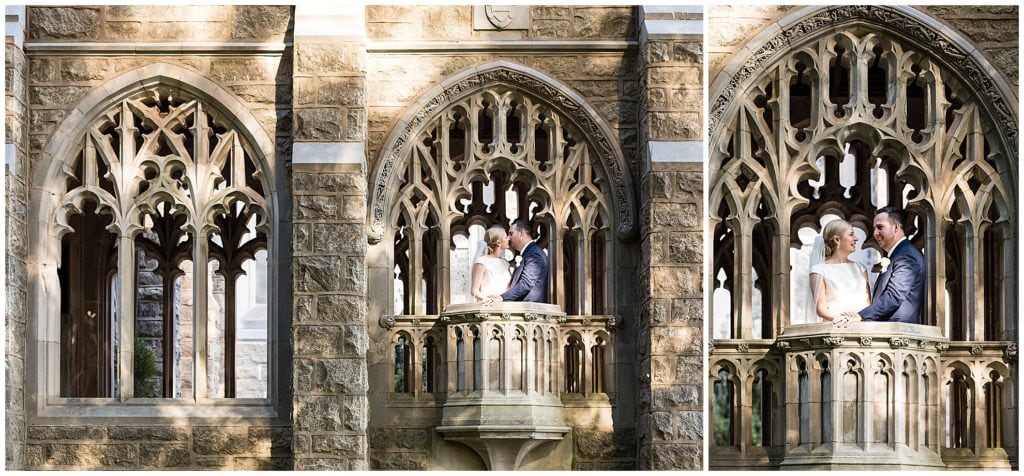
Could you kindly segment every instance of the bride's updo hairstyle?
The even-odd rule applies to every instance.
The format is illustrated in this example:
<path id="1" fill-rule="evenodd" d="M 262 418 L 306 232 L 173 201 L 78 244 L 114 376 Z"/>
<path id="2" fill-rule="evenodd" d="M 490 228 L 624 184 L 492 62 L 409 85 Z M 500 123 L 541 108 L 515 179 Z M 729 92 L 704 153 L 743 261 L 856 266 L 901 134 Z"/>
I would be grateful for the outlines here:
<path id="1" fill-rule="evenodd" d="M 505 229 L 499 226 L 493 226 L 495 227 L 488 228 L 485 233 L 484 240 L 487 246 L 488 255 L 498 248 L 500 240 L 506 236 L 506 233 Z"/>
<path id="2" fill-rule="evenodd" d="M 836 219 L 826 224 L 822 232 L 822 235 L 824 243 L 824 255 L 829 258 L 837 248 L 839 239 L 843 235 L 853 226 L 850 223 L 841 219 Z"/>

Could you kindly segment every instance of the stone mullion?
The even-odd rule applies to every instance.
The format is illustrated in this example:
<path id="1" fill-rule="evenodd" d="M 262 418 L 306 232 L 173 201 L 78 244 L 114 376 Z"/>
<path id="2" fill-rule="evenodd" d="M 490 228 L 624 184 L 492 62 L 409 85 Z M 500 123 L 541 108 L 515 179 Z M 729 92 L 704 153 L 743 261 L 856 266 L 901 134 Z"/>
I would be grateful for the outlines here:
<path id="1" fill-rule="evenodd" d="M 734 233 L 734 244 L 733 279 L 735 292 L 732 293 L 733 323 L 734 329 L 732 335 L 736 338 L 745 340 L 752 339 L 752 241 L 750 226 L 746 223 L 739 222 L 733 227 Z"/>
<path id="2" fill-rule="evenodd" d="M 193 366 L 193 388 L 195 400 L 207 398 L 207 371 L 208 325 L 209 247 L 208 238 L 200 232 L 193 243 L 194 269 L 193 294 L 193 321 L 194 325 L 193 336 L 194 359 Z"/>
<path id="3" fill-rule="evenodd" d="M 162 274 L 163 282 L 163 398 L 174 398 L 174 385 L 175 377 L 174 373 L 175 363 L 174 352 L 175 344 L 174 321 L 174 290 L 175 274 L 171 272 L 166 272 Z"/>
<path id="4" fill-rule="evenodd" d="M 985 383 L 990 381 L 989 377 L 985 374 L 983 363 L 978 362 L 972 370 L 972 376 L 974 404 L 974 414 L 972 417 L 974 421 L 972 449 L 975 455 L 981 455 L 983 450 L 987 447 L 988 428 L 987 409 L 987 404 L 984 391 Z"/>
<path id="5" fill-rule="evenodd" d="M 772 279 L 772 290 L 773 316 L 775 335 L 769 337 L 774 338 L 782 334 L 784 328 L 788 327 L 791 322 L 790 284 L 791 280 L 790 271 L 791 267 L 790 260 L 790 220 L 784 216 L 777 216 L 778 230 L 774 240 Z"/>
<path id="6" fill-rule="evenodd" d="M 947 333 L 946 310 L 949 304 L 945 295 L 946 269 L 945 238 L 946 228 L 952 225 L 944 220 L 944 212 L 936 210 L 935 222 L 928 225 L 927 229 L 929 233 L 926 237 L 926 250 L 933 250 L 925 256 L 928 268 L 932 275 L 928 286 L 934 299 L 925 299 L 924 310 L 926 317 L 931 306 L 930 302 L 934 302 L 934 310 L 930 315 L 934 316 L 935 324 L 947 339 L 951 336 Z M 921 323 L 928 324 L 927 318 Z"/>
<path id="7" fill-rule="evenodd" d="M 985 341 L 985 281 L 984 277 L 985 271 L 985 264 L 982 254 L 984 245 L 983 240 L 983 235 L 973 223 L 968 224 L 970 230 L 967 237 L 967 251 L 966 255 L 969 273 L 965 288 L 969 290 L 968 295 L 973 301 L 969 308 L 968 319 L 973 320 L 973 330 L 970 340 L 975 341 Z"/>
<path id="8" fill-rule="evenodd" d="M 1002 260 L 1000 282 L 1002 302 L 1000 303 L 1002 320 L 1002 334 L 1000 340 L 1010 341 L 1018 336 L 1017 299 L 1018 293 L 1014 290 L 1018 289 L 1016 276 L 1018 264 L 1016 256 L 1019 248 L 1015 235 L 1016 229 L 1010 226 L 994 225 L 1001 226 L 1002 236 L 1002 247 L 1001 256 Z"/>
<path id="9" fill-rule="evenodd" d="M 783 442 L 787 451 L 791 448 L 799 446 L 800 442 L 800 421 L 799 376 L 799 368 L 796 363 L 796 356 L 793 354 L 788 354 L 784 356 L 783 365 L 786 370 L 782 376 L 783 380 L 786 384 L 783 389 L 785 398 L 784 407 L 784 415 L 785 425 L 787 429 L 785 441 Z M 790 382 L 789 378 L 794 378 L 794 381 Z"/>
<path id="10" fill-rule="evenodd" d="M 889 430 L 892 437 L 888 443 L 891 448 L 898 448 L 900 444 L 909 445 L 909 422 L 908 418 L 913 412 L 907 399 L 907 387 L 913 383 L 908 381 L 912 376 L 912 371 L 907 373 L 905 379 L 904 374 L 899 368 L 899 364 L 905 362 L 907 353 L 895 350 L 891 377 L 892 381 L 892 398 L 889 404 L 892 411 L 892 419 Z"/>
<path id="11" fill-rule="evenodd" d="M 409 255 L 408 285 L 405 290 L 407 305 L 407 311 L 414 315 L 426 315 L 426 310 L 425 301 L 423 298 L 424 291 L 422 287 L 423 273 L 423 254 L 425 251 L 423 247 L 423 234 L 427 231 L 425 226 L 421 223 L 410 225 L 421 225 L 412 229 L 412 236 L 410 240 L 408 251 Z"/>

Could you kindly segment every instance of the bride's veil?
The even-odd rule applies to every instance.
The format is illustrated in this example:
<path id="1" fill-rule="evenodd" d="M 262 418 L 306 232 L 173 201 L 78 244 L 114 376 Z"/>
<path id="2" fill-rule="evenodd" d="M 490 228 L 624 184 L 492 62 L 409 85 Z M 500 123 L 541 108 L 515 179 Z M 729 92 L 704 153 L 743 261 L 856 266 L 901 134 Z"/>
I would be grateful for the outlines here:
<path id="1" fill-rule="evenodd" d="M 810 270 L 817 265 L 825 261 L 824 248 L 824 239 L 820 234 L 815 237 L 812 248 L 808 266 L 808 291 L 806 295 L 804 307 L 804 322 L 809 323 L 819 322 L 822 320 L 817 314 L 816 307 L 818 291 L 815 280 L 811 278 Z"/>
<path id="2" fill-rule="evenodd" d="M 487 250 L 487 244 L 485 240 L 479 240 L 476 245 L 476 248 L 468 264 L 468 270 L 470 279 L 469 286 L 467 290 L 467 302 L 473 302 L 476 300 L 473 294 L 472 284 L 473 269 L 477 260 L 486 254 Z"/>

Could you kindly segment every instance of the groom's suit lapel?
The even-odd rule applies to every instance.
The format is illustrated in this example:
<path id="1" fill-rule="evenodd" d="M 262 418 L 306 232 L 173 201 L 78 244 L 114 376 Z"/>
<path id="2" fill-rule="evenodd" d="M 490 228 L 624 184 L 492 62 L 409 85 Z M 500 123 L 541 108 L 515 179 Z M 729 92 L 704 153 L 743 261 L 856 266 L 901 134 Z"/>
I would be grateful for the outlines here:
<path id="1" fill-rule="evenodd" d="M 525 266 L 527 251 L 532 243 L 530 243 L 525 247 L 521 253 L 521 260 L 519 264 L 514 271 L 510 286 L 514 286 L 517 284 L 520 277 L 523 269 Z"/>
<path id="2" fill-rule="evenodd" d="M 889 264 L 883 273 L 881 273 L 876 281 L 872 294 L 872 301 L 876 300 L 880 292 L 883 291 L 888 282 L 891 275 L 891 272 L 893 265 L 892 261 L 906 241 L 905 239 L 904 242 L 899 243 L 893 250 L 892 254 L 887 256 L 889 260 Z"/>

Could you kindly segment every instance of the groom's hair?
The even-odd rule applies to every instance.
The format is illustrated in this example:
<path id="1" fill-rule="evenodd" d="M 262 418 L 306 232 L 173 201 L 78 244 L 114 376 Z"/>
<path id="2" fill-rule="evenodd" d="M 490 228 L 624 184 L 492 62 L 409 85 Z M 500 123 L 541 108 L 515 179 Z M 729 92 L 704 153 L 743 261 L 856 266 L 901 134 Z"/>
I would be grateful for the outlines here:
<path id="1" fill-rule="evenodd" d="M 511 226 L 523 231 L 525 233 L 531 238 L 533 237 L 532 229 L 528 220 L 524 219 L 516 219 L 511 225 Z"/>
<path id="2" fill-rule="evenodd" d="M 886 214 L 889 220 L 893 223 L 899 225 L 900 229 L 905 230 L 907 217 L 905 212 L 901 209 L 894 207 L 888 206 L 877 210 L 875 215 Z"/>

